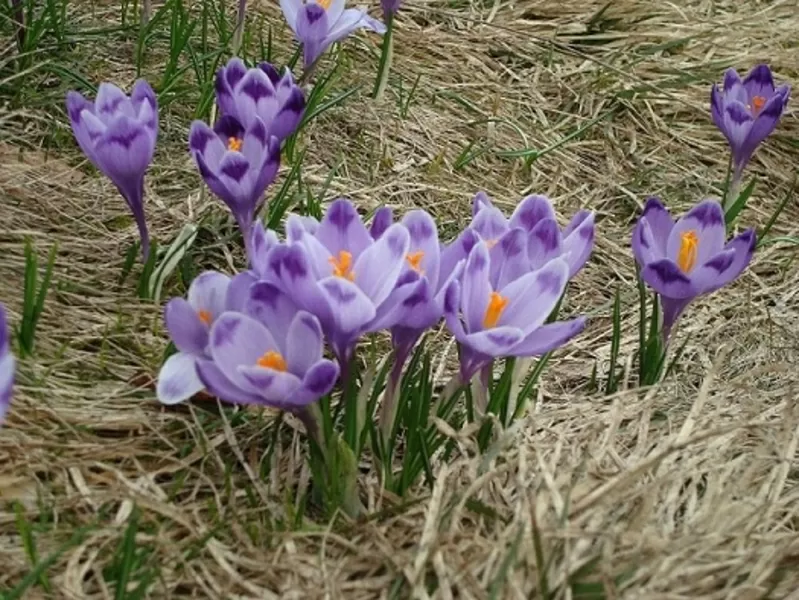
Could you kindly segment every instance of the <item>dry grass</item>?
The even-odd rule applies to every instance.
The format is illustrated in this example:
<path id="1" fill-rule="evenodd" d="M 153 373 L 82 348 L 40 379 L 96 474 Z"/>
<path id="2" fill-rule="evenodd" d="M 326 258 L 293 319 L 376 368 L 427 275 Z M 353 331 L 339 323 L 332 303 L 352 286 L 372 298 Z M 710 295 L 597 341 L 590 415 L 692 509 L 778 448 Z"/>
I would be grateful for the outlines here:
<path id="1" fill-rule="evenodd" d="M 551 195 L 564 217 L 582 206 L 598 211 L 600 233 L 592 262 L 570 287 L 568 312 L 587 312 L 595 317 L 581 339 L 556 354 L 530 416 L 502 435 L 487 458 L 478 456 L 470 430 L 458 433 L 461 455 L 452 464 L 437 464 L 434 488 L 419 487 L 409 505 L 384 496 L 374 475 L 364 473 L 359 488 L 373 516 L 361 523 L 336 522 L 294 528 L 292 502 L 283 491 L 306 487 L 309 477 L 296 434 L 266 466 L 262 455 L 268 419 L 235 419 L 192 406 L 169 411 L 158 405 L 150 388 L 129 383 L 143 371 L 155 374 L 166 341 L 157 308 L 134 300 L 130 283 L 117 284 L 125 249 L 136 234 L 108 181 L 86 174 L 68 143 L 45 157 L 43 144 L 68 137 L 63 120 L 54 125 L 38 107 L 0 112 L 0 223 L 0 296 L 17 322 L 23 269 L 22 239 L 30 235 L 40 250 L 59 242 L 56 282 L 40 326 L 37 358 L 22 363 L 13 411 L 0 437 L 0 496 L 20 502 L 41 559 L 59 551 L 48 571 L 53 598 L 111 598 L 133 504 L 139 509 L 132 583 L 151 578 L 148 597 L 267 598 L 787 598 L 799 588 L 799 430 L 795 248 L 780 242 L 761 249 L 750 271 L 730 288 L 693 306 L 678 335 L 690 336 L 681 373 L 655 391 L 625 391 L 610 399 L 585 392 L 593 360 L 607 360 L 610 343 L 609 304 L 616 284 L 625 285 L 623 356 L 634 352 L 636 321 L 628 240 L 632 218 L 647 194 L 660 194 L 681 211 L 724 177 L 727 147 L 708 119 L 708 86 L 729 64 L 744 68 L 766 59 L 781 78 L 799 82 L 799 11 L 794 1 L 613 2 L 535 1 L 490 4 L 412 0 L 399 18 L 394 71 L 409 81 L 421 74 L 420 90 L 406 120 L 399 120 L 391 89 L 381 104 L 363 98 L 329 114 L 310 129 L 304 179 L 317 192 L 334 164 L 343 161 L 328 196 L 347 193 L 363 206 L 427 207 L 450 233 L 467 219 L 471 194 L 483 188 L 507 209 L 530 190 Z M 158 239 L 170 239 L 187 217 L 224 214 L 211 200 L 199 201 L 198 182 L 184 150 L 187 121 L 176 108 L 168 114 L 148 198 L 150 220 Z M 776 135 L 760 150 L 751 170 L 765 177 L 741 222 L 762 225 L 791 185 L 799 162 L 799 124 L 790 109 Z M 12 505 L 0 508 L 0 587 L 13 587 L 31 570 Z M 129 82 L 131 46 L 86 41 L 84 75 Z M 353 65 L 347 78 L 371 84 L 375 40 L 362 37 L 346 49 Z M 495 151 L 552 147 L 594 118 L 595 125 L 531 163 L 502 158 Z M 773 233 L 798 236 L 799 209 L 791 201 Z M 200 259 L 236 263 L 217 240 L 208 239 Z M 487 151 L 459 169 L 458 157 L 471 142 Z M 117 8 L 97 6 L 84 20 L 115 19 Z M 277 13 L 271 1 L 264 14 L 277 24 Z M 48 597 L 40 586 L 24 597 Z"/>

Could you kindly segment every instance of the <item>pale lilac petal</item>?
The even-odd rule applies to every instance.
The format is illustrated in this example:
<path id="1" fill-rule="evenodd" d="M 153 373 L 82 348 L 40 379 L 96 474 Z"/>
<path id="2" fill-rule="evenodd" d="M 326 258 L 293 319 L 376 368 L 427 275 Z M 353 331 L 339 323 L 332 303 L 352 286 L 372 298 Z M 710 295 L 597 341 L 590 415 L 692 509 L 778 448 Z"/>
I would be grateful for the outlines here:
<path id="1" fill-rule="evenodd" d="M 530 262 L 528 250 L 528 241 L 526 232 L 520 228 L 515 228 L 506 232 L 490 250 L 489 255 L 490 272 L 489 279 L 491 287 L 496 290 L 502 289 L 510 282 L 530 271 Z"/>
<path id="2" fill-rule="evenodd" d="M 197 361 L 196 367 L 197 373 L 204 386 L 209 393 L 228 403 L 241 404 L 252 404 L 261 405 L 265 404 L 263 398 L 256 393 L 243 390 L 230 381 L 216 364 L 210 360 L 201 359 Z"/>
<path id="3" fill-rule="evenodd" d="M 327 359 L 319 361 L 310 369 L 306 373 L 302 383 L 302 387 L 298 390 L 291 403 L 296 406 L 303 406 L 309 404 L 330 393 L 339 376 L 340 370 L 337 364 Z"/>
<path id="4" fill-rule="evenodd" d="M 743 85 L 740 77 L 736 70 L 732 68 L 730 68 L 725 71 L 724 75 L 723 84 L 723 88 L 725 92 L 730 92 L 733 88 Z"/>
<path id="5" fill-rule="evenodd" d="M 138 121 L 143 124 L 149 129 L 154 142 L 158 132 L 158 109 L 157 98 L 154 91 L 148 82 L 143 79 L 139 79 L 135 83 L 131 92 L 130 99 L 134 109 Z"/>
<path id="6" fill-rule="evenodd" d="M 485 208 L 493 208 L 493 204 L 489 196 L 484 191 L 480 191 L 473 197 L 472 206 L 472 217 L 474 218 L 481 209 Z"/>
<path id="7" fill-rule="evenodd" d="M 633 233 L 631 246 L 635 258 L 638 264 L 642 267 L 654 261 L 665 259 L 665 251 L 661 249 L 659 245 L 656 241 L 648 219 L 642 216 L 639 220 Z"/>
<path id="8" fill-rule="evenodd" d="M 339 198 L 330 205 L 325 214 L 315 235 L 334 257 L 341 251 L 347 251 L 352 254 L 353 260 L 357 260 L 361 253 L 372 244 L 372 239 L 361 218 L 351 201 L 344 198 Z"/>
<path id="9" fill-rule="evenodd" d="M 254 283 L 249 289 L 249 297 L 245 303 L 244 312 L 258 321 L 269 330 L 280 354 L 286 356 L 289 349 L 289 328 L 297 312 L 298 308 L 294 301 L 276 286 L 268 282 L 261 282 Z"/>
<path id="10" fill-rule="evenodd" d="M 345 335 L 353 334 L 370 322 L 376 315 L 375 305 L 371 302 L 368 296 L 356 285 L 340 277 L 330 277 L 319 282 L 319 288 L 322 296 L 329 305 L 335 331 Z"/>
<path id="11" fill-rule="evenodd" d="M 564 251 L 560 228 L 555 220 L 550 218 L 546 218 L 539 221 L 531 230 L 529 236 L 529 244 L 528 248 L 530 264 L 532 268 L 536 269 L 540 268 L 554 258 L 560 256 Z"/>
<path id="12" fill-rule="evenodd" d="M 642 269 L 641 274 L 642 279 L 656 292 L 664 297 L 682 299 L 695 297 L 697 292 L 692 284 L 691 279 L 682 272 L 676 264 L 666 258 L 662 260 L 653 262 L 647 265 Z"/>
<path id="13" fill-rule="evenodd" d="M 294 33 L 297 34 L 297 17 L 300 10 L 304 4 L 304 0 L 280 0 L 280 6 L 287 23 Z"/>
<path id="14" fill-rule="evenodd" d="M 522 357 L 540 356 L 558 348 L 583 331 L 586 325 L 586 320 L 583 316 L 569 321 L 561 321 L 541 326 L 533 331 L 517 345 L 512 349 L 512 355 Z"/>
<path id="15" fill-rule="evenodd" d="M 479 211 L 469 227 L 479 235 L 481 239 L 491 244 L 496 242 L 509 228 L 508 222 L 500 210 L 493 206 L 486 206 Z"/>
<path id="16" fill-rule="evenodd" d="M 225 303 L 226 310 L 234 312 L 245 312 L 245 306 L 249 299 L 251 286 L 258 282 L 260 277 L 257 273 L 250 271 L 244 271 L 232 277 L 229 285 Z"/>
<path id="17" fill-rule="evenodd" d="M 205 271 L 195 278 L 188 291 L 188 301 L 195 313 L 206 312 L 213 322 L 226 308 L 227 297 L 230 279 L 227 275 L 214 271 Z"/>
<path id="18" fill-rule="evenodd" d="M 528 274 L 513 281 L 500 291 L 500 295 L 507 299 L 508 303 L 497 324 L 510 326 L 520 329 L 526 334 L 542 325 L 546 320 L 562 296 L 569 278 L 569 268 L 567 263 L 562 257 L 551 261 L 537 271 Z"/>
<path id="19" fill-rule="evenodd" d="M 330 305 L 321 292 L 317 282 L 317 278 L 313 276 L 306 251 L 298 243 L 290 246 L 279 246 L 274 250 L 270 259 L 270 270 L 269 277 L 275 281 L 292 299 L 300 308 L 313 314 L 319 318 L 324 329 L 332 324 L 333 318 Z"/>
<path id="20" fill-rule="evenodd" d="M 196 371 L 196 355 L 179 352 L 169 357 L 163 365 L 159 373 L 157 383 L 157 397 L 160 402 L 167 405 L 174 405 L 190 398 L 205 388 Z"/>
<path id="21" fill-rule="evenodd" d="M 221 315 L 211 328 L 209 348 L 212 359 L 227 379 L 237 387 L 248 393 L 259 393 L 240 372 L 240 367 L 246 365 L 256 365 L 261 358 L 269 351 L 280 351 L 270 331 L 254 318 L 238 313 L 226 312 Z"/>
<path id="22" fill-rule="evenodd" d="M 189 148 L 193 155 L 200 155 L 204 163 L 209 170 L 214 172 L 218 171 L 222 159 L 227 149 L 215 131 L 202 121 L 194 120 L 191 125 L 189 139 Z"/>
<path id="23" fill-rule="evenodd" d="M 128 96 L 118 87 L 108 82 L 100 83 L 95 104 L 95 110 L 96 114 L 102 121 L 108 125 L 122 116 L 135 120 L 136 114 Z"/>
<path id="24" fill-rule="evenodd" d="M 315 62 L 329 44 L 326 39 L 331 24 L 328 19 L 325 9 L 314 3 L 306 3 L 297 11 L 295 30 L 296 36 L 303 46 L 303 60 L 306 68 Z"/>
<path id="25" fill-rule="evenodd" d="M 255 366 L 244 366 L 239 366 L 239 373 L 258 394 L 263 397 L 266 403 L 281 408 L 289 407 L 292 403 L 292 397 L 301 386 L 301 380 L 293 373 Z"/>
<path id="26" fill-rule="evenodd" d="M 712 277 L 697 285 L 701 285 L 700 289 L 701 293 L 710 293 L 726 285 L 736 279 L 750 263 L 756 247 L 756 236 L 753 229 L 749 229 L 736 237 L 728 243 L 723 251 L 702 265 L 697 276 L 710 270 Z M 732 257 L 728 256 L 732 252 Z"/>
<path id="27" fill-rule="evenodd" d="M 698 241 L 696 264 L 700 265 L 723 249 L 726 237 L 726 230 L 724 213 L 720 204 L 714 200 L 704 200 L 696 205 L 690 210 L 675 224 L 668 238 L 666 249 L 666 257 L 676 263 L 682 242 L 682 235 L 689 231 L 695 231 Z"/>
<path id="28" fill-rule="evenodd" d="M 332 261 L 334 257 L 330 252 L 315 235 L 309 233 L 302 220 L 295 215 L 291 215 L 287 220 L 286 225 L 286 232 L 287 240 L 291 243 L 296 243 L 302 246 L 305 251 L 314 275 L 315 279 L 319 279 L 329 276 L 333 274 L 333 265 Z"/>
<path id="29" fill-rule="evenodd" d="M 165 324 L 172 340 L 176 347 L 182 352 L 199 355 L 205 352 L 208 341 L 208 324 L 204 323 L 192 305 L 186 300 L 182 298 L 174 298 L 166 304 L 164 311 Z"/>
<path id="30" fill-rule="evenodd" d="M 362 253 L 353 266 L 352 270 L 354 274 L 357 285 L 370 300 L 371 305 L 378 306 L 386 299 L 395 287 L 398 279 L 404 268 L 409 248 L 409 234 L 407 229 L 400 224 L 394 224 L 383 235 Z"/>
<path id="31" fill-rule="evenodd" d="M 431 284 L 435 288 L 439 279 L 440 256 L 440 245 L 435 221 L 430 214 L 422 210 L 414 210 L 405 215 L 401 222 L 409 232 L 409 242 L 408 255 L 411 256 L 421 252 L 421 260 L 419 264 L 420 273 L 427 277 Z"/>
<path id="32" fill-rule="evenodd" d="M 262 69 L 253 68 L 248 70 L 235 89 L 235 97 L 239 119 L 246 128 L 250 128 L 255 118 L 260 118 L 266 125 L 273 121 L 279 108 L 276 91 L 270 79 Z"/>
<path id="33" fill-rule="evenodd" d="M 524 337 L 523 331 L 517 328 L 505 326 L 501 326 L 486 330 L 468 334 L 462 342 L 478 353 L 494 357 L 499 357 L 508 356 L 516 345 L 520 343 Z"/>
<path id="34" fill-rule="evenodd" d="M 485 313 L 490 300 L 492 289 L 489 282 L 489 256 L 484 242 L 481 242 L 472 250 L 466 263 L 462 277 L 461 303 L 467 331 L 473 332 L 482 330 Z"/>
<path id="35" fill-rule="evenodd" d="M 761 97 L 767 100 L 773 96 L 775 91 L 775 87 L 772 73 L 770 68 L 764 64 L 759 64 L 754 67 L 744 79 L 742 83 L 750 100 L 757 96 Z"/>
<path id="36" fill-rule="evenodd" d="M 526 197 L 518 204 L 511 217 L 510 222 L 510 227 L 520 227 L 530 232 L 539 222 L 545 219 L 556 219 L 555 211 L 550 200 L 546 196 L 540 195 L 532 195 Z"/>
<path id="37" fill-rule="evenodd" d="M 152 159 L 154 151 L 154 143 L 144 126 L 128 116 L 120 116 L 111 122 L 107 129 L 97 141 L 95 148 L 95 156 L 101 169 L 119 186 L 123 187 L 125 182 L 142 177 Z"/>
<path id="38" fill-rule="evenodd" d="M 594 214 L 587 211 L 579 211 L 574 217 L 564 233 L 563 246 L 563 253 L 569 265 L 569 276 L 572 277 L 582 269 L 588 260 L 592 252 L 595 234 Z"/>
<path id="39" fill-rule="evenodd" d="M 393 210 L 387 206 L 382 206 L 374 214 L 370 228 L 370 235 L 375 240 L 379 238 L 389 227 L 393 222 Z"/>
<path id="40" fill-rule="evenodd" d="M 287 347 L 285 356 L 289 371 L 298 376 L 302 376 L 316 363 L 322 359 L 323 345 L 322 329 L 318 320 L 308 312 L 300 311 L 294 317 L 289 326 L 286 339 Z"/>
<path id="41" fill-rule="evenodd" d="M 669 212 L 658 198 L 654 197 L 649 197 L 646 202 L 641 217 L 646 219 L 652 232 L 652 239 L 656 245 L 651 250 L 665 258 L 668 239 L 671 232 L 674 226 L 674 221 Z"/>

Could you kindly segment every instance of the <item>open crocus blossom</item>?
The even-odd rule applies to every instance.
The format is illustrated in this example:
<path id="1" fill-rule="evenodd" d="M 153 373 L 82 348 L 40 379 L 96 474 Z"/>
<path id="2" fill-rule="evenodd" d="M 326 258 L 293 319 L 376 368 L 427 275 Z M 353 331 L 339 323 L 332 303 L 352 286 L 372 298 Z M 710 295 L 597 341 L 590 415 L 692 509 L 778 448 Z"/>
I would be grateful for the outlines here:
<path id="1" fill-rule="evenodd" d="M 282 77 L 270 63 L 261 63 L 255 68 L 248 69 L 240 58 L 231 58 L 226 66 L 219 69 L 215 79 L 216 97 L 222 115 L 232 116 L 246 129 L 252 126 L 256 117 L 260 118 L 266 126 L 268 137 L 274 136 L 281 142 L 295 132 L 301 120 L 305 106 L 305 99 L 301 89 L 294 82 L 291 72 L 287 69 Z"/>
<path id="2" fill-rule="evenodd" d="M 721 205 L 715 200 L 702 200 L 675 223 L 668 211 L 657 198 L 649 198 L 633 234 L 632 247 L 635 258 L 641 269 L 641 278 L 660 296 L 663 313 L 663 336 L 666 341 L 674 325 L 688 304 L 698 296 L 711 293 L 736 279 L 751 261 L 756 244 L 756 237 L 753 228 L 743 232 L 725 245 L 726 235 L 725 219 Z"/>
<path id="3" fill-rule="evenodd" d="M 8 330 L 5 307 L 0 303 L 0 425 L 2 425 L 10 404 L 15 372 L 15 359 L 10 349 Z"/>
<path id="4" fill-rule="evenodd" d="M 771 69 L 766 65 L 762 64 L 757 66 L 742 80 L 734 69 L 729 69 L 725 72 L 722 91 L 714 84 L 711 91 L 711 112 L 713 121 L 727 139 L 731 148 L 734 171 L 734 180 L 740 179 L 741 173 L 760 143 L 764 141 L 776 127 L 786 107 L 790 93 L 790 86 L 786 84 L 775 88 Z"/>
<path id="5" fill-rule="evenodd" d="M 330 392 L 338 377 L 339 369 L 336 363 L 323 358 L 323 336 L 318 318 L 300 309 L 275 286 L 267 282 L 259 282 L 251 287 L 245 313 L 225 312 L 215 322 L 210 330 L 209 358 L 199 360 L 197 364 L 198 373 L 209 392 L 228 402 L 265 405 L 284 410 L 295 412 Z"/>
<path id="6" fill-rule="evenodd" d="M 145 173 L 153 157 L 158 131 L 158 113 L 156 96 L 148 83 L 143 80 L 137 80 L 129 97 L 111 82 L 100 84 L 95 102 L 90 102 L 78 92 L 70 91 L 66 97 L 66 107 L 74 135 L 81 149 L 91 162 L 113 182 L 127 203 L 135 219 L 140 234 L 142 251 L 145 261 L 149 253 L 149 239 L 143 203 Z"/>
<path id="7" fill-rule="evenodd" d="M 584 329 L 586 320 L 582 317 L 567 321 L 544 324 L 563 293 L 569 278 L 569 264 L 562 258 L 554 258 L 541 268 L 503 282 L 500 286 L 492 285 L 490 254 L 486 243 L 482 240 L 471 250 L 460 281 L 452 281 L 447 288 L 444 307 L 447 326 L 460 344 L 461 378 L 465 384 L 494 358 L 513 356 L 528 357 L 540 355 L 559 347 Z"/>
<path id="8" fill-rule="evenodd" d="M 158 399 L 163 403 L 169 405 L 178 403 L 191 397 L 203 389 L 203 385 L 197 374 L 195 366 L 198 359 L 209 356 L 207 351 L 210 328 L 218 318 L 228 307 L 228 302 L 234 300 L 229 293 L 231 280 L 227 275 L 213 271 L 207 271 L 200 274 L 190 285 L 187 298 L 174 298 L 167 303 L 164 314 L 166 326 L 172 340 L 178 351 L 166 360 L 158 376 L 157 391 Z"/>
<path id="9" fill-rule="evenodd" d="M 351 352 L 360 335 L 392 325 L 379 318 L 386 307 L 406 264 L 409 245 L 408 230 L 400 224 L 391 225 L 377 240 L 373 240 L 351 202 L 343 198 L 332 202 L 317 229 L 311 234 L 306 223 L 295 216 L 289 217 L 286 227 L 288 244 L 279 246 L 270 252 L 270 266 L 267 278 L 281 287 L 300 308 L 317 316 L 336 356 L 342 364 L 349 360 Z"/>
<path id="10" fill-rule="evenodd" d="M 518 204 L 510 219 L 506 219 L 500 210 L 496 208 L 485 193 L 479 192 L 473 200 L 473 220 L 469 228 L 477 233 L 486 243 L 492 253 L 499 239 L 510 230 L 519 228 L 526 232 L 528 254 L 531 268 L 539 268 L 555 257 L 563 257 L 569 266 L 569 278 L 573 277 L 586 263 L 592 251 L 595 233 L 594 214 L 586 210 L 582 210 L 575 214 L 562 231 L 558 224 L 552 203 L 546 196 L 532 195 L 525 198 Z M 491 267 L 498 268 L 495 260 Z"/>
<path id="11" fill-rule="evenodd" d="M 194 121 L 191 127 L 189 144 L 192 155 L 204 180 L 213 193 L 226 203 L 241 229 L 248 255 L 251 259 L 250 242 L 254 217 L 260 207 L 265 190 L 274 180 L 278 172 L 280 157 L 280 143 L 277 137 L 269 135 L 266 125 L 260 117 L 253 116 L 248 127 L 243 127 L 233 116 L 227 115 L 219 119 L 213 129 L 201 121 Z"/>
<path id="12" fill-rule="evenodd" d="M 306 70 L 310 68 L 327 48 L 359 29 L 366 29 L 382 34 L 386 31 L 385 25 L 369 16 L 363 8 L 345 8 L 345 0 L 280 0 L 281 8 L 288 24 L 303 47 L 303 59 Z"/>

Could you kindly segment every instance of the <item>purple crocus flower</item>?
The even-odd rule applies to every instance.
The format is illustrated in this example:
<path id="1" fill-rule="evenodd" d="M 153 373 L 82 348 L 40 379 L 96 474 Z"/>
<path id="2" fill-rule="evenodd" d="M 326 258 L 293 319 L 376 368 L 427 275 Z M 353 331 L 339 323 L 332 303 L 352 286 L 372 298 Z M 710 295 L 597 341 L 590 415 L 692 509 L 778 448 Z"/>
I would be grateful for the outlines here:
<path id="1" fill-rule="evenodd" d="M 158 377 L 157 390 L 158 399 L 163 403 L 169 405 L 181 402 L 201 391 L 204 387 L 196 372 L 196 363 L 200 358 L 209 358 L 208 349 L 209 331 L 218 318 L 228 307 L 228 302 L 233 300 L 230 293 L 231 280 L 227 275 L 213 271 L 206 271 L 197 276 L 190 286 L 187 298 L 174 298 L 167 303 L 164 314 L 166 326 L 178 352 L 169 357 L 162 367 Z"/>
<path id="2" fill-rule="evenodd" d="M 189 145 L 201 175 L 212 192 L 228 205 L 241 230 L 249 258 L 253 257 L 250 247 L 253 220 L 262 203 L 262 198 L 266 189 L 274 180 L 278 172 L 280 157 L 280 143 L 277 137 L 268 135 L 267 127 L 261 117 L 253 116 L 248 127 L 243 127 L 233 116 L 227 115 L 219 119 L 213 129 L 201 121 L 194 121 L 191 127 Z"/>
<path id="3" fill-rule="evenodd" d="M 291 73 L 287 68 L 282 78 L 273 65 L 266 62 L 259 64 L 257 68 L 248 69 L 240 58 L 231 58 L 225 67 L 219 69 L 215 82 L 217 100 L 222 115 L 233 116 L 246 130 L 252 126 L 256 117 L 260 118 L 266 126 L 268 137 L 274 136 L 281 142 L 295 132 L 302 118 L 305 107 L 305 99 L 302 91 L 294 82 Z"/>
<path id="4" fill-rule="evenodd" d="M 545 323 L 564 291 L 569 278 L 569 266 L 565 259 L 558 257 L 551 260 L 538 270 L 527 272 L 518 277 L 501 276 L 497 284 L 492 283 L 492 266 L 488 246 L 481 240 L 470 252 L 461 280 L 451 282 L 447 288 L 444 308 L 447 325 L 461 346 L 461 378 L 463 383 L 469 382 L 476 373 L 495 358 L 512 356 L 525 357 L 540 355 L 559 347 L 584 329 L 586 320 L 582 317 L 568 321 Z"/>
<path id="5" fill-rule="evenodd" d="M 698 203 L 675 223 L 668 211 L 657 198 L 649 198 L 633 234 L 632 247 L 635 258 L 641 269 L 641 277 L 660 296 L 663 313 L 663 336 L 666 341 L 674 325 L 688 304 L 698 296 L 714 292 L 738 277 L 750 262 L 756 245 L 756 237 L 753 229 L 746 230 L 725 245 L 726 231 L 723 209 L 716 200 L 705 200 Z"/>
<path id="6" fill-rule="evenodd" d="M 281 8 L 288 24 L 303 47 L 304 65 L 307 71 L 328 47 L 345 38 L 358 29 L 362 28 L 382 34 L 386 31 L 385 25 L 369 16 L 364 9 L 345 8 L 345 0 L 280 0 Z"/>
<path id="7" fill-rule="evenodd" d="M 271 250 L 269 279 L 279 285 L 300 308 L 317 316 L 339 362 L 343 365 L 349 360 L 352 349 L 361 334 L 388 326 L 381 317 L 404 269 L 409 246 L 408 230 L 400 224 L 391 225 L 379 239 L 373 240 L 351 202 L 343 198 L 333 201 L 315 232 L 310 234 L 305 223 L 293 216 L 288 219 L 286 227 L 288 243 Z"/>
<path id="8" fill-rule="evenodd" d="M 296 412 L 330 392 L 339 375 L 338 364 L 323 358 L 323 342 L 321 326 L 317 318 L 309 313 L 298 309 L 291 299 L 275 286 L 267 282 L 259 282 L 251 287 L 246 314 L 226 311 L 215 322 L 210 330 L 209 358 L 198 360 L 197 369 L 200 378 L 210 392 L 227 402 L 265 405 L 292 412 Z"/>
<path id="9" fill-rule="evenodd" d="M 520 229 L 525 232 L 527 239 L 527 249 L 531 268 L 539 268 L 552 258 L 563 257 L 569 265 L 569 279 L 581 270 L 586 263 L 592 250 L 595 235 L 594 214 L 586 210 L 582 210 L 575 214 L 563 230 L 559 227 L 551 201 L 546 196 L 532 195 L 524 198 L 517 206 L 509 220 L 498 210 L 485 193 L 479 192 L 473 200 L 473 219 L 469 228 L 478 234 L 480 238 L 486 242 L 492 254 L 497 243 L 504 234 L 513 229 Z M 492 268 L 499 268 L 496 260 L 492 258 Z"/>
<path id="10" fill-rule="evenodd" d="M 734 171 L 733 181 L 738 181 L 744 168 L 751 158 L 757 147 L 775 129 L 786 107 L 790 93 L 790 86 L 786 84 L 775 88 L 772 72 L 766 64 L 759 64 L 742 81 L 735 69 L 729 69 L 725 72 L 722 91 L 714 84 L 711 91 L 711 112 L 713 121 L 727 139 L 731 148 Z"/>
<path id="11" fill-rule="evenodd" d="M 153 157 L 158 133 L 158 113 L 156 96 L 149 84 L 143 80 L 137 80 L 129 97 L 112 83 L 100 83 L 96 100 L 93 104 L 76 91 L 67 92 L 66 107 L 75 138 L 83 152 L 98 169 L 111 179 L 127 203 L 134 216 L 140 233 L 142 251 L 145 261 L 149 253 L 149 239 L 143 203 L 145 173 Z"/>
<path id="12" fill-rule="evenodd" d="M 0 425 L 2 425 L 10 404 L 15 373 L 15 359 L 10 350 L 10 347 L 5 307 L 0 303 Z"/>

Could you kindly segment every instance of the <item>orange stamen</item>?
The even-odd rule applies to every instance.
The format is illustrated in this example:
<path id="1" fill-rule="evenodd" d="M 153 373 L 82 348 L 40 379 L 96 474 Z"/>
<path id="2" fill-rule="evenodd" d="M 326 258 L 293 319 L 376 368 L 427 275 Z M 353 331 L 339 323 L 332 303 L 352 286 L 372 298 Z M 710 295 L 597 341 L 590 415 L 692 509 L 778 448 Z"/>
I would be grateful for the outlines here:
<path id="1" fill-rule="evenodd" d="M 228 142 L 228 150 L 233 151 L 240 152 L 243 144 L 243 142 L 241 139 L 234 137 L 229 137 Z"/>
<path id="2" fill-rule="evenodd" d="M 262 357 L 258 359 L 257 364 L 260 367 L 270 369 L 281 372 L 285 372 L 287 369 L 287 363 L 280 353 L 275 351 L 267 351 Z"/>
<path id="3" fill-rule="evenodd" d="M 484 328 L 494 328 L 498 323 L 504 310 L 509 302 L 508 298 L 502 296 L 496 292 L 491 292 L 489 302 L 484 315 L 483 324 Z"/>
<path id="4" fill-rule="evenodd" d="M 316 0 L 317 4 L 321 6 L 326 10 L 328 10 L 329 9 L 332 2 L 332 0 Z"/>
<path id="5" fill-rule="evenodd" d="M 196 313 L 200 321 L 207 326 L 211 325 L 212 319 L 212 315 L 209 311 L 205 310 L 200 310 Z"/>
<path id="6" fill-rule="evenodd" d="M 754 96 L 752 99 L 752 106 L 751 110 L 752 110 L 754 116 L 757 116 L 761 110 L 762 110 L 766 103 L 766 98 L 762 96 Z"/>
<path id="7" fill-rule="evenodd" d="M 690 273 L 695 266 L 697 258 L 699 240 L 694 230 L 690 230 L 681 234 L 680 246 L 677 258 L 677 263 L 680 269 L 685 273 Z"/>
<path id="8" fill-rule="evenodd" d="M 354 282 L 355 275 L 352 271 L 352 255 L 349 251 L 340 250 L 337 257 L 330 257 L 329 261 L 332 267 L 332 274 L 337 277 L 341 277 Z"/>
<path id="9" fill-rule="evenodd" d="M 423 272 L 421 266 L 421 262 L 424 256 L 424 252 L 420 250 L 416 252 L 411 253 L 406 256 L 406 259 L 411 269 L 415 271 L 420 274 L 424 273 Z"/>
<path id="10" fill-rule="evenodd" d="M 489 239 L 491 240 L 486 240 L 485 243 L 488 249 L 490 250 L 496 245 L 497 241 L 496 239 Z"/>

